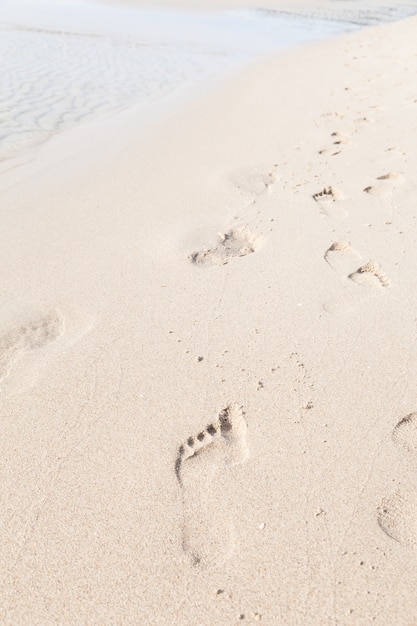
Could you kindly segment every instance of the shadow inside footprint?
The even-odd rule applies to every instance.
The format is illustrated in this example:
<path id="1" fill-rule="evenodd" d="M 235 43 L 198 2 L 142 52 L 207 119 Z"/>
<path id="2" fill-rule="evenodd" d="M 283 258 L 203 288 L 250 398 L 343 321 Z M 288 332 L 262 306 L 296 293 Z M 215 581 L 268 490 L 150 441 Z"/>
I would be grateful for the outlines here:
<path id="1" fill-rule="evenodd" d="M 235 404 L 230 404 L 221 412 L 218 419 L 195 437 L 190 437 L 180 448 L 175 467 L 176 475 L 182 491 L 184 516 L 182 535 L 182 546 L 194 565 L 218 565 L 224 563 L 232 554 L 234 547 L 234 529 L 232 521 L 225 518 L 223 498 L 213 487 L 213 480 L 217 471 L 224 467 L 243 463 L 249 456 L 247 441 L 247 425 L 241 408 Z"/>

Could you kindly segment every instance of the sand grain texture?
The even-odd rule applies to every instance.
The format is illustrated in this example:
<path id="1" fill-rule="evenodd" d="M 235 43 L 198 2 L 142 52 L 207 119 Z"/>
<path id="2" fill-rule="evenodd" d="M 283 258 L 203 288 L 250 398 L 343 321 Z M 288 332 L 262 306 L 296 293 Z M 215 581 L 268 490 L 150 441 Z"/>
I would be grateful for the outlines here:
<path id="1" fill-rule="evenodd" d="M 415 422 L 417 363 L 415 344 L 417 300 L 416 268 L 417 55 L 415 18 L 271 58 L 245 69 L 203 99 L 184 104 L 144 133 L 140 111 L 132 109 L 45 143 L 33 161 L 1 177 L 2 228 L 0 232 L 2 304 L 0 323 L 1 464 L 0 623 L 8 624 L 223 626 L 228 624 L 380 626 L 415 623 L 417 479 Z M 389 194 L 363 192 L 368 186 L 383 186 Z"/>

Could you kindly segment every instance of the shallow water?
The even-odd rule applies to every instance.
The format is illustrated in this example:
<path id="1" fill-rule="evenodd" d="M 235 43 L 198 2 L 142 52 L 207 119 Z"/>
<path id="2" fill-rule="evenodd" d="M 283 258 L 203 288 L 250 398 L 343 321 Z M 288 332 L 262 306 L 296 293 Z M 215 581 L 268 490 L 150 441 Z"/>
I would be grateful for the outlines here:
<path id="1" fill-rule="evenodd" d="M 324 22 L 342 23 L 347 27 L 358 28 L 368 26 L 373 26 L 398 20 L 407 18 L 417 14 L 417 0 L 408 0 L 393 2 L 368 2 L 365 0 L 332 0 L 331 4 L 325 8 L 319 8 L 308 10 L 293 10 L 289 11 L 265 9 L 260 11 L 271 18 L 274 14 L 277 18 L 290 17 L 299 17 L 312 19 Z"/>
<path id="2" fill-rule="evenodd" d="M 60 0 L 59 4 L 50 0 L 32 2 L 20 0 L 0 0 L 0 66 L 2 78 L 0 92 L 0 171 L 9 168 L 9 159 L 39 145 L 55 134 L 94 117 L 108 115 L 135 104 L 149 105 L 170 93 L 208 78 L 256 56 L 312 40 L 323 39 L 358 27 L 358 22 L 329 15 L 294 16 L 275 11 L 249 10 L 204 13 L 90 5 L 81 2 Z M 381 11 L 380 16 L 389 16 L 393 13 Z"/>

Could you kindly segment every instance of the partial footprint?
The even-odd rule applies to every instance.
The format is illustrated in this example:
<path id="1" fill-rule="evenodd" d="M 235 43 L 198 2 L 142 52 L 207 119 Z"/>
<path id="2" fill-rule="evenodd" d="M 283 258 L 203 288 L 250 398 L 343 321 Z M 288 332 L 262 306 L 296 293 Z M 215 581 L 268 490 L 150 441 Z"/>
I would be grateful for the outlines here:
<path id="1" fill-rule="evenodd" d="M 350 143 L 350 140 L 351 134 L 346 132 L 336 131 L 331 134 L 331 136 L 333 139 L 333 144 L 336 145 L 346 145 Z"/>
<path id="2" fill-rule="evenodd" d="M 241 464 L 249 457 L 247 441 L 247 425 L 241 408 L 235 404 L 230 404 L 219 414 L 219 418 L 195 437 L 190 437 L 180 448 L 175 468 L 183 499 L 184 519 L 182 534 L 182 546 L 194 565 L 221 565 L 232 555 L 235 542 L 233 522 L 227 518 L 226 503 L 214 484 L 216 472 L 221 471 L 228 466 Z"/>
<path id="3" fill-rule="evenodd" d="M 341 153 L 344 146 L 350 144 L 350 137 L 351 137 L 350 133 L 336 131 L 331 134 L 332 146 L 324 148 L 319 150 L 319 154 L 323 155 L 327 155 L 334 156 Z"/>
<path id="4" fill-rule="evenodd" d="M 344 276 L 350 273 L 357 263 L 357 260 L 361 258 L 361 256 L 358 251 L 353 248 L 349 242 L 338 242 L 333 242 L 324 254 L 324 258 L 327 263 L 340 274 Z"/>
<path id="5" fill-rule="evenodd" d="M 256 168 L 246 169 L 239 171 L 232 176 L 232 181 L 239 190 L 253 196 L 259 196 L 271 192 L 274 185 L 279 180 L 278 165 L 274 164 L 272 167 L 264 169 Z"/>
<path id="6" fill-rule="evenodd" d="M 234 228 L 225 233 L 220 235 L 220 239 L 216 246 L 200 251 L 192 253 L 189 258 L 195 264 L 225 265 L 232 259 L 236 257 L 242 257 L 255 252 L 260 238 L 252 233 L 247 226 L 242 228 Z"/>
<path id="7" fill-rule="evenodd" d="M 388 278 L 382 270 L 380 264 L 370 261 L 359 268 L 354 272 L 350 274 L 348 278 L 364 288 L 374 290 L 388 287 L 390 283 Z"/>
<path id="8" fill-rule="evenodd" d="M 353 267 L 357 266 L 357 262 L 361 255 L 347 242 L 333 242 L 324 255 L 325 260 L 340 276 L 345 285 L 345 293 L 341 298 L 330 301 L 323 304 L 323 308 L 328 312 L 333 313 L 340 311 L 346 311 L 373 295 L 377 295 L 384 289 L 388 287 L 390 283 L 389 279 L 379 264 L 371 261 L 352 271 Z"/>
<path id="9" fill-rule="evenodd" d="M 342 200 L 344 197 L 341 191 L 333 187 L 328 186 L 313 195 L 313 199 L 317 202 L 323 203 L 324 202 L 335 202 L 338 200 Z"/>
<path id="10" fill-rule="evenodd" d="M 55 360 L 61 360 L 63 356 L 69 354 L 71 346 L 82 338 L 91 328 L 95 321 L 95 315 L 83 309 L 68 309 L 63 303 L 63 309 L 40 309 L 25 301 L 17 301 L 0 309 L 0 394 L 9 396 L 22 392 L 34 384 L 46 367 L 50 367 Z"/>
<path id="11" fill-rule="evenodd" d="M 363 190 L 368 194 L 382 197 L 391 194 L 398 184 L 404 183 L 404 178 L 401 174 L 393 172 L 389 172 L 376 178 L 377 180 L 382 182 L 367 187 Z"/>
<path id="12" fill-rule="evenodd" d="M 386 149 L 385 152 L 389 153 L 390 156 L 396 157 L 401 156 L 405 156 L 406 153 L 400 148 L 396 146 L 394 146 Z"/>
<path id="13" fill-rule="evenodd" d="M 404 546 L 413 548 L 417 548 L 417 491 L 414 489 L 406 492 L 398 491 L 383 499 L 377 511 L 377 521 L 382 530 L 390 537 Z"/>
<path id="14" fill-rule="evenodd" d="M 414 412 L 401 419 L 394 429 L 392 435 L 394 442 L 400 447 L 413 454 L 417 454 L 417 412 Z"/>
<path id="15" fill-rule="evenodd" d="M 376 121 L 372 118 L 367 116 L 363 116 L 354 120 L 354 123 L 359 124 L 374 124 L 375 122 Z"/>
<path id="16" fill-rule="evenodd" d="M 414 485 L 405 491 L 398 491 L 383 499 L 377 511 L 377 519 L 380 527 L 386 534 L 403 545 L 408 547 L 417 548 L 417 491 Z M 417 413 L 415 412 L 406 416 L 399 421 L 393 430 L 392 434 L 392 438 L 394 442 L 398 447 L 411 455 L 410 458 L 416 461 L 417 445 Z"/>
<path id="17" fill-rule="evenodd" d="M 369 186 L 364 189 L 364 193 L 365 192 L 370 195 L 378 196 L 383 197 L 388 195 L 392 193 L 392 189 L 386 186 L 380 185 L 372 185 L 374 186 Z"/>
<path id="18" fill-rule="evenodd" d="M 16 363 L 24 354 L 33 350 L 38 350 L 43 348 L 57 339 L 62 333 L 64 329 L 64 324 L 63 319 L 59 312 L 55 311 L 44 316 L 40 316 L 10 330 L 5 332 L 0 338 L 0 383 L 4 381 L 9 375 L 13 367 Z"/>
<path id="19" fill-rule="evenodd" d="M 336 205 L 338 202 L 344 199 L 344 195 L 341 191 L 334 187 L 328 186 L 313 195 L 313 199 L 317 202 L 320 208 L 319 214 L 329 217 L 337 217 L 342 218 L 347 216 L 347 212 Z"/>
<path id="20" fill-rule="evenodd" d="M 334 146 L 327 148 L 323 148 L 318 151 L 319 154 L 325 156 L 335 156 L 341 153 L 341 150 L 339 146 Z"/>
<path id="21" fill-rule="evenodd" d="M 388 173 L 377 177 L 377 180 L 388 181 L 397 183 L 401 183 L 404 182 L 404 178 L 401 174 L 393 172 Z"/>

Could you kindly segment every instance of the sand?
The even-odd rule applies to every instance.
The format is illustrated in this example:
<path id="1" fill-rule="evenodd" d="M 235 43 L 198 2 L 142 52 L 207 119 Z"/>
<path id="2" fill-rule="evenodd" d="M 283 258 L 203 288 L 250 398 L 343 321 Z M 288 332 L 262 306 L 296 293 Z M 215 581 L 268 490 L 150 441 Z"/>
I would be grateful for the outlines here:
<path id="1" fill-rule="evenodd" d="M 0 623 L 11 624 L 220 626 L 237 624 L 294 625 L 412 625 L 416 618 L 417 553 L 416 276 L 416 18 L 278 55 L 247 67 L 202 97 L 173 107 L 144 129 L 140 110 L 132 109 L 55 137 L 42 146 L 31 161 L 2 175 L 0 387 L 2 411 L 1 465 Z"/>

